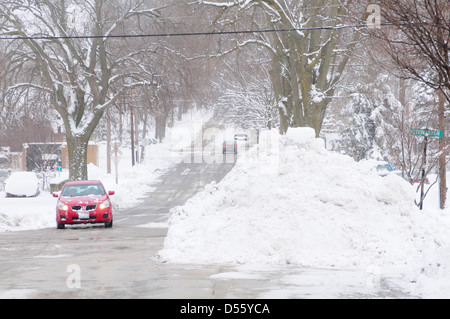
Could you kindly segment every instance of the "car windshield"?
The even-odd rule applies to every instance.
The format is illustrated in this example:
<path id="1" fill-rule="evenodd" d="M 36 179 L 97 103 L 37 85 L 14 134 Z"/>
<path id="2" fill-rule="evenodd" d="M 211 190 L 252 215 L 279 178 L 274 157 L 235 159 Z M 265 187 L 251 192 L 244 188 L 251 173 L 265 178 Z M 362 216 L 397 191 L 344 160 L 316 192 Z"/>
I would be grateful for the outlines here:
<path id="1" fill-rule="evenodd" d="M 376 168 L 378 172 L 389 172 L 393 171 L 393 170 L 391 166 L 387 164 L 380 164 L 379 166 L 378 164 Z"/>
<path id="2" fill-rule="evenodd" d="M 86 196 L 95 195 L 93 196 L 101 195 L 105 195 L 105 192 L 103 188 L 100 184 L 82 184 L 78 185 L 69 185 L 65 186 L 61 196 L 70 197 Z"/>

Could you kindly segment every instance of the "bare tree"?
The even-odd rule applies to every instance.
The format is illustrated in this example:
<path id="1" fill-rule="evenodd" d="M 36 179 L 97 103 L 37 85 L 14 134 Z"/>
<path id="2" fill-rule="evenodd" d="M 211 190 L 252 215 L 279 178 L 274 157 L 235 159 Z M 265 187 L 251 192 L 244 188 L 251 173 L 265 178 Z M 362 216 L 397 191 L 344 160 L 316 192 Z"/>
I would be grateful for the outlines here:
<path id="1" fill-rule="evenodd" d="M 237 57 L 235 63 L 229 64 L 227 68 L 223 70 L 221 78 L 217 81 L 216 86 L 221 89 L 222 93 L 216 105 L 216 111 L 220 119 L 221 124 L 236 125 L 244 129 L 271 129 L 279 126 L 279 115 L 275 97 L 272 87 L 269 73 L 265 67 L 267 65 L 260 59 L 254 59 L 254 62 L 258 61 L 261 67 L 257 67 L 256 63 L 252 64 L 251 58 L 247 59 L 246 66 L 234 67 L 238 64 Z M 248 56 L 254 54 L 256 50 L 249 50 Z"/>
<path id="2" fill-rule="evenodd" d="M 404 78 L 411 78 L 423 83 L 439 92 L 439 105 L 437 113 L 439 120 L 439 128 L 443 133 L 439 147 L 440 154 L 439 165 L 441 208 L 445 207 L 446 189 L 446 175 L 445 171 L 446 161 L 445 118 L 445 100 L 450 103 L 450 9 L 448 0 L 379 0 L 382 11 L 382 23 L 389 25 L 389 28 L 381 28 L 372 33 L 377 39 L 382 39 L 376 44 L 382 46 L 399 71 L 398 76 Z"/>
<path id="3" fill-rule="evenodd" d="M 74 0 L 61 0 L 57 1 L 43 0 L 32 1 L 6 0 L 0 3 L 0 33 L 4 36 L 12 38 L 18 49 L 12 53 L 15 67 L 34 65 L 37 77 L 15 85 L 16 89 L 26 87 L 43 92 L 49 96 L 51 104 L 60 115 L 64 123 L 69 153 L 69 179 L 74 180 L 87 179 L 87 148 L 90 137 L 106 109 L 114 102 L 123 90 L 146 82 L 151 72 L 141 63 L 149 46 L 141 46 L 139 50 L 119 50 L 118 39 L 109 36 L 122 34 L 129 22 L 139 18 L 142 21 L 159 17 L 158 9 L 147 7 L 146 0 L 123 0 L 119 1 L 97 0 L 82 1 Z"/>
<path id="4" fill-rule="evenodd" d="M 112 113 L 111 120 L 117 123 L 116 128 L 122 127 L 120 117 L 126 121 L 130 118 L 130 111 L 133 110 L 135 124 L 139 122 L 141 141 L 145 138 L 152 138 L 153 133 L 156 140 L 160 141 L 164 139 L 166 127 L 171 125 L 176 118 L 180 118 L 183 113 L 194 107 L 205 107 L 212 104 L 214 94 L 211 79 L 217 75 L 211 69 L 209 59 L 203 59 L 208 48 L 213 43 L 205 36 L 192 36 L 151 37 L 151 49 L 147 52 L 145 60 L 140 62 L 151 75 L 145 84 L 132 90 L 126 90 L 116 105 L 119 112 Z M 169 1 L 163 1 L 165 6 L 159 10 L 161 16 L 154 21 L 149 19 L 146 24 L 142 21 L 136 22 L 133 27 L 128 29 L 136 32 L 158 34 L 178 34 L 180 30 L 194 32 L 204 31 L 209 25 L 210 21 L 203 7 L 194 7 L 179 0 Z M 116 41 L 125 50 L 138 50 L 140 41 L 132 38 Z M 129 122 L 124 126 L 130 128 Z M 198 17 L 203 17 L 199 21 Z"/>
<path id="5" fill-rule="evenodd" d="M 376 138 L 378 145 L 383 149 L 390 161 L 397 169 L 401 170 L 404 177 L 411 183 L 421 178 L 420 174 L 423 167 L 423 137 L 411 135 L 411 130 L 415 128 L 421 128 L 427 125 L 431 127 L 436 124 L 437 120 L 435 113 L 435 103 L 433 93 L 423 89 L 417 82 L 411 84 L 412 81 L 405 82 L 394 78 L 397 82 L 401 82 L 399 86 L 400 96 L 396 96 L 396 92 L 386 83 L 384 102 L 382 106 L 377 108 L 375 115 L 375 119 L 379 133 Z M 436 159 L 439 153 L 437 140 L 428 140 L 428 164 L 426 169 L 429 171 L 435 167 L 437 162 Z"/>
<path id="6" fill-rule="evenodd" d="M 435 89 L 442 91 L 448 102 L 450 102 L 450 8 L 447 0 L 379 0 L 382 11 L 382 22 L 390 26 L 374 31 L 373 35 L 383 40 L 376 45 L 383 45 L 386 52 L 400 69 L 400 76 L 415 79 L 426 84 Z"/>
<path id="7" fill-rule="evenodd" d="M 350 29 L 345 33 L 341 33 L 336 27 L 345 23 L 352 1 L 348 0 L 305 0 L 301 1 L 281 0 L 243 0 L 234 2 L 204 1 L 198 1 L 220 9 L 216 21 L 217 28 L 239 29 L 260 31 L 267 30 L 286 30 L 277 32 L 258 32 L 242 35 L 233 49 L 228 50 L 235 50 L 251 44 L 267 49 L 271 57 L 271 80 L 280 114 L 280 131 L 285 133 L 289 126 L 309 126 L 315 129 L 317 135 L 319 135 L 327 107 L 333 97 L 335 89 L 343 74 L 346 65 L 350 57 L 349 52 L 356 42 L 360 34 L 355 30 Z"/>

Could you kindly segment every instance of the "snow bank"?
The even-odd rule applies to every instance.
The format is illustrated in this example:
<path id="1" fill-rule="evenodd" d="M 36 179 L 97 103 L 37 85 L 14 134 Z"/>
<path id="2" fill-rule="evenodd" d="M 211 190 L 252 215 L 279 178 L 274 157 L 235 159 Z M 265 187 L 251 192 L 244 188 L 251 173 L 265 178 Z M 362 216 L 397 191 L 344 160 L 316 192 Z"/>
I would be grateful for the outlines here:
<path id="1" fill-rule="evenodd" d="M 170 156 L 168 144 L 154 144 L 147 147 L 147 157 L 145 162 L 133 167 L 131 164 L 130 150 L 125 148 L 120 151 L 119 170 L 119 182 L 117 185 L 114 173 L 114 163 L 112 168 L 113 174 L 106 174 L 106 159 L 103 158 L 103 154 L 106 154 L 106 144 L 100 142 L 100 168 L 90 163 L 88 166 L 88 173 L 89 179 L 102 181 L 107 190 L 114 190 L 115 194 L 111 198 L 114 209 L 125 209 L 138 205 L 151 189 L 149 185 L 159 176 L 162 170 L 174 164 L 167 160 Z M 57 199 L 52 197 L 49 192 L 43 190 L 38 197 L 22 198 L 5 198 L 5 192 L 0 192 L 0 232 L 38 229 L 55 227 L 55 211 Z M 64 171 L 54 180 L 63 180 L 67 179 L 68 171 Z"/>
<path id="2" fill-rule="evenodd" d="M 448 245 L 449 227 L 443 227 L 443 223 L 449 225 L 449 219 L 438 213 L 422 213 L 413 204 L 414 190 L 406 181 L 395 175 L 380 178 L 374 170 L 371 162 L 356 162 L 350 157 L 327 151 L 322 140 L 315 138 L 314 131 L 308 128 L 289 129 L 287 136 L 279 136 L 279 152 L 260 152 L 256 146 L 238 160 L 234 169 L 218 184 L 212 183 L 185 204 L 172 210 L 167 238 L 159 254 L 162 259 L 169 262 L 214 263 L 250 263 L 293 264 L 316 267 L 366 267 L 373 265 L 387 269 L 396 269 L 404 275 L 414 268 L 414 274 L 441 267 L 449 253 L 445 252 Z M 268 161 L 277 163 L 276 169 L 264 170 Z"/>
<path id="3" fill-rule="evenodd" d="M 47 228 L 50 224 L 52 228 L 55 226 L 55 216 L 56 200 L 47 192 L 41 192 L 38 197 L 22 198 L 5 198 L 4 193 L 0 192 L 0 232 L 9 231 L 25 230 Z"/>

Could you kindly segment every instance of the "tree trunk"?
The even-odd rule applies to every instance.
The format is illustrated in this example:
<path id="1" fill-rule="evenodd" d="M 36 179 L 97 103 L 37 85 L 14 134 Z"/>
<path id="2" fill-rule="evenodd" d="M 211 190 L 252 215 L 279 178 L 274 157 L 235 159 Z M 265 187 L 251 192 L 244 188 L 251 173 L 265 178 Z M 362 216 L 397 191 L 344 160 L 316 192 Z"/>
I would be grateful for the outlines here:
<path id="1" fill-rule="evenodd" d="M 78 137 L 72 137 L 67 134 L 66 138 L 68 147 L 69 163 L 69 180 L 73 181 L 76 180 L 88 180 L 87 163 L 87 152 L 89 140 L 89 137 L 84 136 Z"/>
<path id="2" fill-rule="evenodd" d="M 107 136 L 107 174 L 111 174 L 111 119 L 110 110 L 108 110 L 107 113 Z"/>
<path id="3" fill-rule="evenodd" d="M 143 127 L 142 140 L 141 152 L 140 159 L 142 163 L 145 159 L 145 150 L 146 142 L 147 128 L 148 116 L 148 112 L 145 112 L 144 119 Z"/>
<path id="4" fill-rule="evenodd" d="M 439 144 L 439 150 L 440 154 L 439 159 L 439 178 L 440 186 L 439 184 L 440 190 L 440 208 L 443 209 L 445 208 L 446 196 L 447 192 L 446 179 L 446 142 L 445 119 L 445 97 L 441 90 L 439 93 L 439 112 L 438 110 L 439 118 L 439 129 L 443 131 L 443 135 L 440 139 Z"/>
<path id="5" fill-rule="evenodd" d="M 163 115 L 159 115 L 161 116 L 157 116 L 155 120 L 155 138 L 161 143 L 165 136 L 166 123 L 166 119 L 167 117 Z"/>
<path id="6" fill-rule="evenodd" d="M 279 129 L 280 133 L 281 134 L 285 135 L 290 125 L 290 117 L 288 113 L 289 106 L 287 105 L 287 101 L 281 101 L 280 103 L 279 101 L 279 111 L 280 125 L 279 124 L 280 130 Z M 280 106 L 284 106 L 282 107 L 280 107 Z"/>

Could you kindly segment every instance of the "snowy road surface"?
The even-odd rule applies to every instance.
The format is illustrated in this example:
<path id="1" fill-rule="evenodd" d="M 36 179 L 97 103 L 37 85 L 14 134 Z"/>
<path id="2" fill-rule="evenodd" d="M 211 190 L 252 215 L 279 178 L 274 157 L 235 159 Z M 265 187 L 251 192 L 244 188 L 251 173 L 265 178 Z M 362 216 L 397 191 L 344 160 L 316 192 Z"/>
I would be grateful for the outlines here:
<path id="1" fill-rule="evenodd" d="M 141 206 L 116 212 L 113 229 L 89 226 L 69 227 L 65 230 L 47 229 L 0 233 L 0 298 L 287 298 L 342 298 L 415 297 L 405 295 L 390 283 L 389 278 L 379 275 L 375 269 L 357 271 L 341 269 L 313 269 L 290 265 L 283 266 L 215 265 L 191 265 L 163 263 L 156 256 L 162 247 L 167 231 L 168 212 L 171 207 L 182 204 L 206 184 L 214 180 L 219 181 L 232 168 L 234 164 L 205 164 L 181 163 L 165 172 L 154 184 L 152 190 Z"/>

